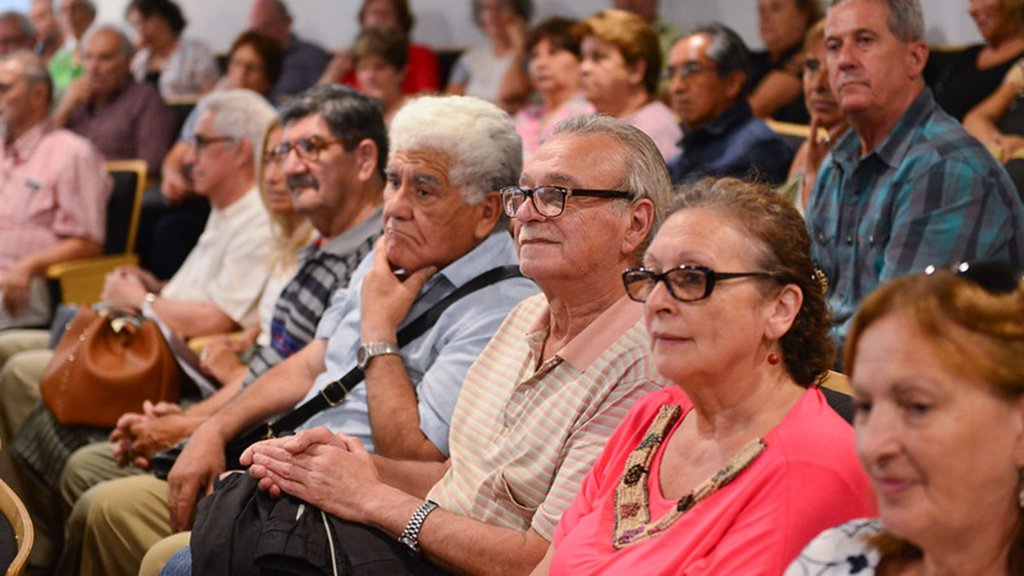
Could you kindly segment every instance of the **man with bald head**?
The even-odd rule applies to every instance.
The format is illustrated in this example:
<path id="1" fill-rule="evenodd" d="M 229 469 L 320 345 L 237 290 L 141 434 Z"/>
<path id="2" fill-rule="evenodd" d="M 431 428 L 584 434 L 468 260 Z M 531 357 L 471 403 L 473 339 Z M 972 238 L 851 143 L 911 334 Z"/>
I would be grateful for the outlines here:
<path id="1" fill-rule="evenodd" d="M 281 75 L 270 94 L 271 101 L 280 103 L 316 84 L 330 60 L 330 55 L 320 47 L 297 37 L 292 31 L 292 18 L 286 5 L 280 0 L 255 0 L 251 6 L 249 27 L 273 38 L 279 42 L 284 49 L 284 61 Z"/>
<path id="2" fill-rule="evenodd" d="M 81 54 L 85 73 L 70 84 L 54 115 L 55 121 L 93 142 L 108 160 L 140 158 L 147 161 L 150 174 L 158 174 L 162 161 L 174 139 L 176 123 L 174 115 L 152 85 L 133 81 L 129 67 L 133 52 L 132 42 L 114 25 L 104 25 L 90 30 L 83 39 Z"/>
<path id="3" fill-rule="evenodd" d="M 49 319 L 50 305 L 43 274 L 48 266 L 57 262 L 100 254 L 104 240 L 106 202 L 110 191 L 102 156 L 86 140 L 54 126 L 48 115 L 52 89 L 44 64 L 38 57 L 27 51 L 18 51 L 0 59 L 0 120 L 2 124 L 4 144 L 0 170 L 0 327 L 44 325 Z"/>

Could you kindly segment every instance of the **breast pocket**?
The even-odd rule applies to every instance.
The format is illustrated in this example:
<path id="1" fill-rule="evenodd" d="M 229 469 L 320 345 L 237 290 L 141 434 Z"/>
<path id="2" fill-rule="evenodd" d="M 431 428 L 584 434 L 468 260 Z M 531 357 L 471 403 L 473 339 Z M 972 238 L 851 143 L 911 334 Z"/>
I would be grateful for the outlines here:
<path id="1" fill-rule="evenodd" d="M 40 181 L 27 179 L 20 183 L 20 187 L 15 199 L 5 199 L 5 208 L 14 220 L 24 223 L 33 223 L 46 224 L 51 220 L 56 207 L 56 201 L 50 190 L 45 189 Z"/>

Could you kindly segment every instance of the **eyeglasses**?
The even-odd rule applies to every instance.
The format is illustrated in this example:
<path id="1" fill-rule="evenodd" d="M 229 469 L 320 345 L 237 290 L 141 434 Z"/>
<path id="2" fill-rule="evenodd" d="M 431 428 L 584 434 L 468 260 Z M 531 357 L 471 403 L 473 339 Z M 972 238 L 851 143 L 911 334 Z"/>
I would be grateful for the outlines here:
<path id="1" fill-rule="evenodd" d="M 681 302 L 691 302 L 705 299 L 711 295 L 717 282 L 733 279 L 751 277 L 776 277 L 778 273 L 768 272 L 750 272 L 734 273 L 718 272 L 708 267 L 701 266 L 681 265 L 659 274 L 643 268 L 625 270 L 621 275 L 628 296 L 633 300 L 641 303 L 646 302 L 658 282 L 664 282 L 670 295 Z"/>
<path id="2" fill-rule="evenodd" d="M 667 66 L 663 73 L 663 80 L 670 80 L 674 78 L 678 75 L 685 79 L 687 79 L 709 70 L 709 69 L 699 62 L 695 61 L 688 61 L 678 66 Z"/>
<path id="3" fill-rule="evenodd" d="M 980 261 L 971 263 L 963 262 L 953 267 L 955 275 L 973 283 L 991 294 L 998 295 L 1011 293 L 1017 289 L 1024 280 L 1024 271 L 1007 262 L 997 261 Z M 940 268 L 930 265 L 923 270 L 926 275 L 931 275 L 937 272 Z"/>
<path id="4" fill-rule="evenodd" d="M 189 141 L 190 144 L 197 153 L 204 147 L 208 145 L 220 142 L 232 142 L 236 141 L 236 137 L 226 136 L 211 136 L 209 137 L 198 134 L 194 134 Z"/>
<path id="5" fill-rule="evenodd" d="M 318 160 L 321 152 L 325 149 L 336 144 L 343 144 L 339 139 L 327 140 L 317 137 L 312 137 L 308 138 L 302 138 L 292 142 L 282 142 L 267 153 L 269 158 L 282 164 L 293 149 L 296 152 L 300 160 L 307 162 L 314 162 Z"/>
<path id="6" fill-rule="evenodd" d="M 594 197 L 620 199 L 631 199 L 633 194 L 623 191 L 587 189 L 572 189 L 556 186 L 542 186 L 532 189 L 515 186 L 508 186 L 500 190 L 501 200 L 505 213 L 510 217 L 514 217 L 528 197 L 533 204 L 534 209 L 543 216 L 551 218 L 561 215 L 564 211 L 567 196 L 575 196 Z"/>

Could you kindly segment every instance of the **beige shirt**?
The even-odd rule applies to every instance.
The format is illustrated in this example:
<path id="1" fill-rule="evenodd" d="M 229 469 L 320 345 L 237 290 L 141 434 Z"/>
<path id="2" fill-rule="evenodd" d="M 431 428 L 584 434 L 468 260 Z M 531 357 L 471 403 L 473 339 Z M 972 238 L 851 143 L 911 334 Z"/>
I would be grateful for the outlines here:
<path id="1" fill-rule="evenodd" d="M 549 541 L 562 513 L 575 497 L 582 480 L 600 454 L 605 443 L 637 399 L 660 386 L 648 378 L 649 369 L 647 334 L 641 319 L 642 306 L 623 297 L 548 361 L 538 365 L 549 330 L 550 311 L 543 294 L 529 298 L 513 310 L 468 372 L 453 418 L 450 434 L 450 469 L 428 495 L 444 509 L 461 515 L 521 531 L 532 528 Z"/>

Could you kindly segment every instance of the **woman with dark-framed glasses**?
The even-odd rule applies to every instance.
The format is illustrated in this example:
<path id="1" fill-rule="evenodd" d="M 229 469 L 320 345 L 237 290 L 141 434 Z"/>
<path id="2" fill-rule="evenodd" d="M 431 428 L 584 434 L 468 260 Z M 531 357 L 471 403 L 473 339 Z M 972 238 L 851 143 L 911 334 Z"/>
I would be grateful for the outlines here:
<path id="1" fill-rule="evenodd" d="M 928 269 L 922 274 L 900 278 L 882 286 L 865 300 L 851 326 L 846 352 L 856 410 L 854 422 L 858 455 L 877 493 L 878 517 L 855 520 L 827 531 L 813 541 L 788 571 L 787 575 L 968 574 L 976 576 L 1024 574 L 1024 354 L 1024 272 L 1008 264 L 987 262 L 961 265 L 953 270 Z"/>
<path id="2" fill-rule="evenodd" d="M 827 335 L 829 324 L 821 287 L 809 256 L 810 242 L 798 212 L 763 185 L 727 178 L 704 180 L 682 188 L 643 259 L 643 267 L 622 273 L 628 296 L 643 303 L 654 366 L 672 384 L 640 400 L 611 438 L 555 533 L 551 548 L 536 574 L 780 574 L 821 527 L 872 513 L 873 501 L 868 482 L 856 459 L 852 428 L 828 404 L 817 385 L 831 364 L 833 349 Z"/>

